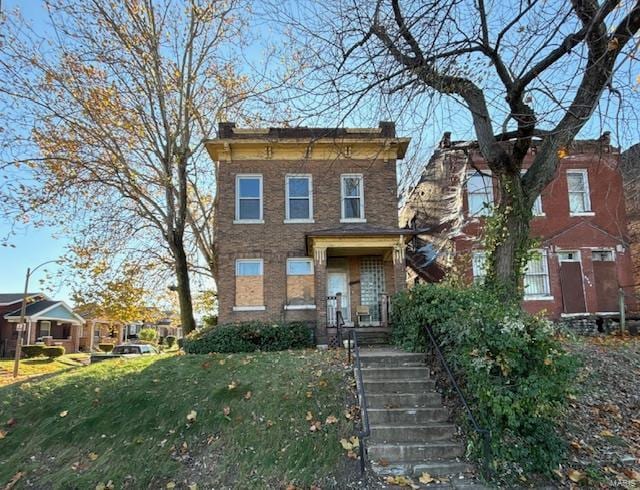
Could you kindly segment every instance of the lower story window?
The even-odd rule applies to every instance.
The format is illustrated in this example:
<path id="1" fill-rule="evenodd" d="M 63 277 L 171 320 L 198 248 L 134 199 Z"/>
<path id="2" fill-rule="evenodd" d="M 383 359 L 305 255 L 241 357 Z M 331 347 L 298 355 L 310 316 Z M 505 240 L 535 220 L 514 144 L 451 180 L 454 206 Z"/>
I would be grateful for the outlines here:
<path id="1" fill-rule="evenodd" d="M 235 303 L 236 307 L 262 307 L 264 304 L 263 264 L 263 259 L 236 259 L 235 290 Z"/>
<path id="2" fill-rule="evenodd" d="M 543 297 L 550 296 L 549 274 L 548 267 L 547 254 L 545 250 L 536 250 L 528 261 L 525 269 L 524 284 L 524 291 L 525 299 L 533 299 L 539 297 Z"/>
<path id="3" fill-rule="evenodd" d="M 41 321 L 40 324 L 40 337 L 44 337 L 51 336 L 51 322 L 49 321 Z"/>
<path id="4" fill-rule="evenodd" d="M 314 285 L 315 278 L 313 268 L 313 261 L 309 258 L 292 258 L 287 260 L 286 270 L 287 274 L 287 304 L 293 306 L 310 306 L 315 304 Z"/>

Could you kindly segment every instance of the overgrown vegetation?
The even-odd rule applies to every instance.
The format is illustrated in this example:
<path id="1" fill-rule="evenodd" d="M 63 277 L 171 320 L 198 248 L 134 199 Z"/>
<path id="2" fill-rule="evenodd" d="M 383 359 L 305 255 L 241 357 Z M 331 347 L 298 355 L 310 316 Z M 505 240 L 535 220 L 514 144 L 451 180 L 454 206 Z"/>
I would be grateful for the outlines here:
<path id="1" fill-rule="evenodd" d="M 275 351 L 313 347 L 313 335 L 308 325 L 302 322 L 279 323 L 247 322 L 246 323 L 222 325 L 212 325 L 191 333 L 184 338 L 183 345 L 185 352 L 195 354 L 202 354 L 214 352 L 223 353 L 263 351 Z"/>
<path id="2" fill-rule="evenodd" d="M 114 344 L 108 343 L 100 343 L 98 346 L 100 350 L 107 353 L 112 351 L 114 348 Z"/>
<path id="3" fill-rule="evenodd" d="M 509 480 L 536 473 L 549 474 L 563 458 L 567 445 L 558 432 L 558 423 L 566 405 L 567 396 L 571 393 L 576 366 L 576 360 L 566 353 L 554 335 L 554 327 L 550 322 L 540 317 L 528 315 L 516 305 L 504 303 L 499 295 L 482 286 L 467 288 L 431 284 L 418 286 L 395 297 L 393 312 L 393 341 L 402 348 L 413 351 L 424 351 L 429 347 L 423 327 L 427 324 L 431 325 L 445 355 L 463 388 L 481 425 L 491 430 L 492 439 L 492 466 L 499 478 Z M 481 442 L 469 431 L 471 452 L 476 458 L 481 455 Z"/>
<path id="4" fill-rule="evenodd" d="M 157 333 L 155 329 L 151 328 L 143 328 L 139 333 L 139 338 L 144 341 L 151 342 L 152 342 L 156 341 L 157 337 Z"/>
<path id="5" fill-rule="evenodd" d="M 194 483 L 199 488 L 308 488 L 315 484 L 321 488 L 348 488 L 342 479 L 356 473 L 339 440 L 351 436 L 355 428 L 345 416 L 345 396 L 348 386 L 341 360 L 332 352 L 301 351 L 294 352 L 260 353 L 232 355 L 159 355 L 95 364 L 41 380 L 0 388 L 0 488 L 17 476 L 17 488 L 190 488 Z"/>

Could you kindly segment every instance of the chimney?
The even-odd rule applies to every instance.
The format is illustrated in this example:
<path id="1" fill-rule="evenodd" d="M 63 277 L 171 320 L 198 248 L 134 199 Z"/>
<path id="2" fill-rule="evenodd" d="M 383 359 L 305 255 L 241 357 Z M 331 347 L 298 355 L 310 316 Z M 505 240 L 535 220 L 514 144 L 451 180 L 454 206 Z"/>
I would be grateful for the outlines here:
<path id="1" fill-rule="evenodd" d="M 232 138 L 233 136 L 233 128 L 235 128 L 235 123 L 233 122 L 219 122 L 218 129 L 218 138 Z"/>
<path id="2" fill-rule="evenodd" d="M 380 121 L 379 126 L 381 129 L 381 136 L 385 138 L 395 138 L 396 134 L 395 129 L 395 123 L 393 122 L 384 121 Z"/>
<path id="3" fill-rule="evenodd" d="M 604 131 L 598 140 L 604 145 L 610 145 L 611 141 L 611 132 L 609 131 Z"/>
<path id="4" fill-rule="evenodd" d="M 450 148 L 451 146 L 451 132 L 446 131 L 448 132 L 444 132 L 441 140 L 438 146 L 440 148 Z"/>

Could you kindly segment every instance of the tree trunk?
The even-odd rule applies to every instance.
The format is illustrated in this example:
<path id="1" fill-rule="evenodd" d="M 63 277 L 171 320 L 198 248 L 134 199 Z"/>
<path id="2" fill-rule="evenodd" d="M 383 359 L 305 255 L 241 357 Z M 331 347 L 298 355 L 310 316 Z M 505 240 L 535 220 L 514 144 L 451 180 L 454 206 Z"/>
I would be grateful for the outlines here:
<path id="1" fill-rule="evenodd" d="M 179 301 L 180 311 L 181 326 L 185 335 L 192 331 L 196 328 L 193 312 L 192 298 L 190 286 L 188 263 L 181 237 L 174 236 L 174 242 L 172 245 L 175 262 L 175 267 L 177 282 L 177 292 Z"/>
<path id="2" fill-rule="evenodd" d="M 525 193 L 522 186 L 519 168 L 515 168 L 497 176 L 500 190 L 500 200 L 493 217 L 489 218 L 485 231 L 485 242 L 488 254 L 487 275 L 489 283 L 505 293 L 504 298 L 519 301 L 522 297 L 522 275 L 523 269 L 526 264 L 531 243 L 530 232 L 530 224 L 533 202 Z"/>

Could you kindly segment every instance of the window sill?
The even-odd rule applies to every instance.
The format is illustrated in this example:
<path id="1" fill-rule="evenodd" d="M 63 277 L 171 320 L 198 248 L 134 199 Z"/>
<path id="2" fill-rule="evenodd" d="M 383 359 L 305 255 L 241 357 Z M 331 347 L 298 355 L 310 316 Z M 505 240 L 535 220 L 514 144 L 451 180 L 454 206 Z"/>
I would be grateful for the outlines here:
<path id="1" fill-rule="evenodd" d="M 368 221 L 364 218 L 341 218 L 340 221 L 342 223 L 365 223 Z"/>
<path id="2" fill-rule="evenodd" d="M 561 318 L 569 318 L 586 317 L 591 315 L 591 313 L 587 312 L 579 312 L 575 313 L 561 313 Z"/>
<path id="3" fill-rule="evenodd" d="M 311 223 L 315 223 L 315 219 L 286 219 L 282 222 L 285 224 L 298 224 Z"/>
<path id="4" fill-rule="evenodd" d="M 531 296 L 529 297 L 525 296 L 523 301 L 551 301 L 555 300 L 553 296 Z"/>
<path id="5" fill-rule="evenodd" d="M 235 220 L 234 219 L 233 224 L 264 224 L 264 220 Z"/>
<path id="6" fill-rule="evenodd" d="M 233 309 L 234 312 L 251 311 L 264 311 L 266 310 L 266 306 L 262 305 L 263 306 L 234 306 Z"/>
<path id="7" fill-rule="evenodd" d="M 571 213 L 570 211 L 570 215 L 571 217 L 588 216 L 595 216 L 595 212 L 589 211 L 591 212 L 579 212 Z"/>
<path id="8" fill-rule="evenodd" d="M 533 214 L 533 218 L 542 217 L 546 217 L 546 213 L 544 212 L 537 214 Z"/>
<path id="9" fill-rule="evenodd" d="M 284 305 L 284 309 L 287 310 L 314 310 L 316 309 L 316 305 Z"/>

